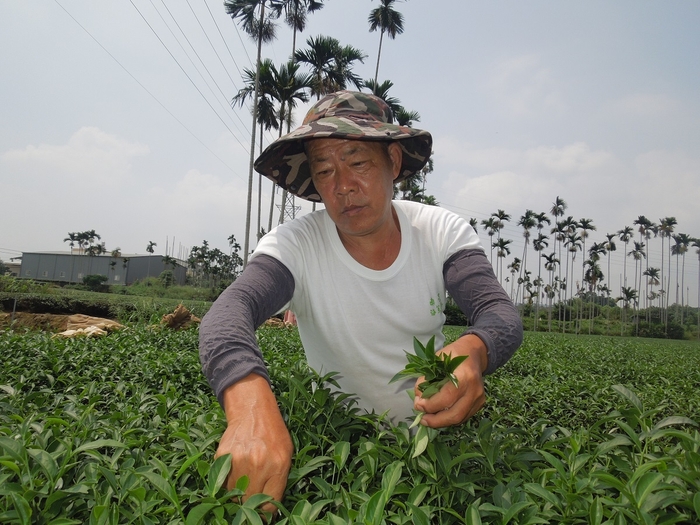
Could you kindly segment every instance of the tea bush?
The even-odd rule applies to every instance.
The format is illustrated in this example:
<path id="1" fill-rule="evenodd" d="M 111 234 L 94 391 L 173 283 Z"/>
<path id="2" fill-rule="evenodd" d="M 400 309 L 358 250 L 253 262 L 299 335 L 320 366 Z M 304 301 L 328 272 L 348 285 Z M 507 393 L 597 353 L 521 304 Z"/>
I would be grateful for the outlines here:
<path id="1" fill-rule="evenodd" d="M 700 520 L 700 437 L 694 422 L 700 415 L 700 355 L 697 343 L 578 337 L 528 333 L 522 348 L 502 370 L 486 379 L 487 407 L 464 426 L 433 433 L 424 453 L 412 459 L 413 438 L 405 423 L 390 427 L 380 415 L 362 413 L 352 404 L 352 396 L 336 391 L 333 373 L 320 377 L 307 369 L 296 329 L 262 328 L 257 333 L 277 396 L 295 446 L 292 469 L 278 524 L 490 523 L 691 523 Z M 202 375 L 197 356 L 197 332 L 154 330 L 138 325 L 100 339 L 54 339 L 43 333 L 0 332 L 0 523 L 76 524 L 91 523 L 185 524 L 210 523 L 262 523 L 257 508 L 268 499 L 264 495 L 240 502 L 244 481 L 229 493 L 221 487 L 230 467 L 226 457 L 212 460 L 226 420 Z M 447 328 L 448 340 L 458 336 L 462 328 Z"/>

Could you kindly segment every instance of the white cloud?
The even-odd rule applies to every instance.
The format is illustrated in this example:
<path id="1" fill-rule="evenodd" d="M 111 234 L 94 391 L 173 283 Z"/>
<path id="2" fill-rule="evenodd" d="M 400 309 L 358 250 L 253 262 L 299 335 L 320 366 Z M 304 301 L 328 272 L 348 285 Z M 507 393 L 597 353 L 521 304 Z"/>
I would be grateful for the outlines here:
<path id="1" fill-rule="evenodd" d="M 550 69 L 542 65 L 540 59 L 537 55 L 532 54 L 513 57 L 501 60 L 492 67 L 485 83 L 485 89 L 494 99 L 496 106 L 500 112 L 518 117 L 528 117 L 543 112 L 559 115 L 565 112 L 566 108 L 559 91 L 559 86 Z"/>
<path id="2" fill-rule="evenodd" d="M 634 93 L 617 100 L 612 103 L 612 109 L 617 112 L 630 116 L 647 118 L 656 117 L 666 117 L 676 113 L 681 104 L 676 99 L 664 94 L 638 93 Z"/>
<path id="3" fill-rule="evenodd" d="M 578 142 L 560 148 L 542 146 L 527 150 L 524 154 L 527 163 L 537 170 L 541 168 L 556 172 L 569 172 L 567 173 L 591 171 L 602 167 L 613 158 L 610 153 L 603 151 L 592 151 L 586 143 L 582 142 Z"/>
<path id="4" fill-rule="evenodd" d="M 158 231 L 177 232 L 181 239 L 191 244 L 206 239 L 214 246 L 224 247 L 228 236 L 234 233 L 242 245 L 243 241 L 247 195 L 246 184 L 236 177 L 226 180 L 209 173 L 204 173 L 196 169 L 191 169 L 179 180 L 169 187 L 158 186 L 149 189 L 151 213 L 157 215 Z M 253 231 L 257 219 L 253 218 Z M 253 200 L 257 199 L 257 194 L 253 194 Z"/>
<path id="5" fill-rule="evenodd" d="M 8 173 L 48 180 L 54 180 L 58 177 L 72 182 L 83 178 L 87 182 L 112 182 L 130 175 L 134 158 L 145 156 L 150 152 L 148 146 L 128 141 L 94 127 L 82 127 L 72 135 L 66 144 L 60 145 L 44 144 L 27 146 L 23 149 L 6 151 L 0 159 Z"/>
<path id="6" fill-rule="evenodd" d="M 186 215 L 190 216 L 194 213 L 204 212 L 215 213 L 225 213 L 233 208 L 245 206 L 247 190 L 238 178 L 233 178 L 228 181 L 223 181 L 217 176 L 207 173 L 203 173 L 196 169 L 191 169 L 170 189 L 166 187 L 159 186 L 151 189 L 151 194 L 168 207 L 180 210 L 186 210 Z"/>
<path id="7" fill-rule="evenodd" d="M 476 172 L 481 173 L 516 169 L 520 172 L 532 172 L 571 173 L 588 172 L 599 169 L 613 161 L 613 155 L 603 150 L 592 150 L 586 142 L 577 142 L 559 147 L 551 146 L 540 146 L 528 149 L 500 148 L 478 148 L 470 144 L 462 142 L 453 136 L 446 139 L 440 139 L 440 146 L 437 156 L 437 160 L 439 167 L 445 165 L 451 170 Z"/>

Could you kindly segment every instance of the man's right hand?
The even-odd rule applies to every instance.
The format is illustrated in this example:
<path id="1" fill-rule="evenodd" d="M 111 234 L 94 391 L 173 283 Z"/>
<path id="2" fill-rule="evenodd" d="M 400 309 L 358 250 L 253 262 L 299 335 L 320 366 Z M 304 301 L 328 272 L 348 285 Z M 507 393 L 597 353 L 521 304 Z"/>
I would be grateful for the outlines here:
<path id="1" fill-rule="evenodd" d="M 233 489 L 240 476 L 248 476 L 249 482 L 244 499 L 254 494 L 264 493 L 281 502 L 283 497 L 291 464 L 293 449 L 291 438 L 278 407 L 276 399 L 266 379 L 256 374 L 252 374 L 228 388 L 224 393 L 223 401 L 228 424 L 219 444 L 215 457 L 230 453 L 232 457 L 232 467 L 227 479 L 226 485 L 228 489 Z M 274 512 L 277 508 L 268 503 L 262 510 Z"/>

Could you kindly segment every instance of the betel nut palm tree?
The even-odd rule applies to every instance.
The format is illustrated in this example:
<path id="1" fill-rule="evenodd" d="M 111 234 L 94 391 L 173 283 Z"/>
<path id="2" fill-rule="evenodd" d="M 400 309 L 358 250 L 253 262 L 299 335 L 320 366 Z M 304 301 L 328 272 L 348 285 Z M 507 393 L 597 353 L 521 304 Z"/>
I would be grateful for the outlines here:
<path id="1" fill-rule="evenodd" d="M 698 291 L 698 307 L 700 308 L 700 238 L 694 238 L 692 242 L 692 247 L 696 248 L 696 253 L 698 256 L 698 279 L 697 283 Z M 700 339 L 700 313 L 699 311 L 697 316 L 698 330 L 698 339 Z"/>
<path id="2" fill-rule="evenodd" d="M 294 61 L 305 64 L 309 67 L 312 78 L 311 93 L 318 100 L 324 95 L 345 89 L 352 84 L 359 90 L 363 85 L 362 79 L 353 72 L 353 66 L 356 61 L 363 63 L 366 56 L 362 51 L 351 46 L 342 46 L 338 40 L 332 37 L 320 35 L 316 37 L 309 37 L 306 42 L 307 48 L 295 52 Z"/>
<path id="3" fill-rule="evenodd" d="M 296 41 L 297 33 L 301 33 L 305 30 L 307 23 L 307 15 L 312 14 L 324 7 L 323 0 L 281 0 L 281 9 L 283 10 L 285 23 L 293 30 L 292 51 L 292 58 L 296 50 Z"/>
<path id="4" fill-rule="evenodd" d="M 643 242 L 643 239 L 650 239 L 652 232 L 658 232 L 658 227 L 651 221 L 643 215 L 641 215 L 632 223 L 638 226 L 638 230 L 640 237 L 640 242 Z M 640 269 L 640 282 L 639 297 L 642 298 L 641 287 L 641 267 Z M 648 294 L 644 294 L 645 301 Z M 648 266 L 648 258 L 647 260 L 647 268 Z M 646 303 L 645 307 L 649 305 Z"/>
<path id="5" fill-rule="evenodd" d="M 494 246 L 493 237 L 496 233 L 496 219 L 492 216 L 482 220 L 481 223 L 490 239 L 490 261 L 493 265 L 493 248 Z"/>
<path id="6" fill-rule="evenodd" d="M 498 265 L 498 279 L 502 284 L 502 279 L 503 273 L 502 271 L 503 261 L 511 252 L 509 246 L 512 242 L 512 240 L 501 238 L 499 237 L 495 245 L 497 249 L 497 256 L 499 260 Z"/>
<path id="7" fill-rule="evenodd" d="M 694 238 L 682 232 L 672 236 L 676 244 L 672 248 L 673 254 L 677 256 L 676 273 L 676 302 L 678 305 L 678 292 L 679 286 L 678 279 L 678 257 L 682 257 L 682 266 L 680 276 L 680 323 L 682 326 L 684 318 L 685 296 L 685 286 L 684 282 L 685 272 L 685 255 L 689 249 Z"/>
<path id="8" fill-rule="evenodd" d="M 522 264 L 519 277 L 522 277 L 522 272 L 527 270 L 527 253 L 530 242 L 531 232 L 530 230 L 537 225 L 536 213 L 528 208 L 523 215 L 522 215 L 516 225 L 523 227 L 524 246 L 523 251 Z M 518 292 L 515 298 L 519 297 L 520 287 L 518 287 Z"/>
<path id="9" fill-rule="evenodd" d="M 388 94 L 394 84 L 389 79 L 379 84 L 372 79 L 368 79 L 363 82 L 363 87 L 367 88 L 376 96 L 383 100 L 389 107 L 394 120 L 397 125 L 411 127 L 414 121 L 420 121 L 420 116 L 418 112 L 408 110 L 403 107 L 399 99 Z M 410 200 L 420 202 L 431 205 L 437 205 L 438 203 L 433 195 L 426 195 L 425 190 L 425 183 L 427 175 L 433 172 L 434 166 L 433 160 L 431 157 L 425 167 L 421 170 L 408 177 L 395 186 L 394 193 L 395 199 L 400 192 L 402 200 Z"/>
<path id="10" fill-rule="evenodd" d="M 262 130 L 277 129 L 281 137 L 286 121 L 288 133 L 291 127 L 292 113 L 298 102 L 308 102 L 308 96 L 306 92 L 311 86 L 311 79 L 310 75 L 298 72 L 299 66 L 296 62 L 290 61 L 276 68 L 270 59 L 266 59 L 261 62 L 259 76 L 258 122 L 261 129 L 260 152 L 263 148 L 262 141 Z M 246 84 L 232 100 L 232 104 L 241 103 L 253 95 L 254 73 L 246 68 L 244 71 Z M 275 184 L 273 180 L 272 187 L 270 209 L 267 231 L 272 228 L 272 215 L 274 207 Z M 258 204 L 258 239 L 261 235 L 260 213 L 261 207 L 261 185 L 262 175 L 259 179 Z M 282 218 L 284 213 L 285 198 L 282 200 Z"/>
<path id="11" fill-rule="evenodd" d="M 385 32 L 389 38 L 394 39 L 398 34 L 402 34 L 404 30 L 403 24 L 404 20 L 403 15 L 394 9 L 393 5 L 395 4 L 396 0 L 379 0 L 380 5 L 371 11 L 368 20 L 370 28 L 370 32 L 380 30 L 380 38 L 374 80 L 375 84 L 378 79 L 378 75 L 383 39 Z"/>
<path id="12" fill-rule="evenodd" d="M 548 237 L 540 232 L 537 237 L 532 241 L 533 249 L 538 255 L 538 267 L 537 288 L 537 298 L 535 310 L 535 317 L 534 328 L 537 329 L 539 318 L 539 307 L 543 282 L 541 273 L 543 253 L 544 249 L 548 247 Z"/>
<path id="13" fill-rule="evenodd" d="M 557 242 L 554 246 L 554 252 L 557 252 L 556 247 L 559 246 L 559 259 L 562 260 L 562 243 L 565 237 L 564 232 L 560 230 L 559 217 L 563 217 L 568 206 L 564 199 L 557 196 L 550 209 L 550 213 L 553 217 L 554 225 L 550 233 L 554 235 Z M 558 276 L 561 282 L 561 264 L 558 270 Z M 557 290 L 558 296 L 558 300 L 561 301 L 560 290 Z"/>
<path id="14" fill-rule="evenodd" d="M 224 0 L 224 8 L 234 21 L 238 20 L 246 34 L 257 41 L 257 53 L 255 66 L 256 76 L 254 90 L 252 118 L 248 184 L 246 211 L 246 228 L 244 242 L 244 252 L 243 257 L 245 266 L 247 262 L 250 243 L 250 235 L 253 177 L 255 153 L 255 142 L 259 88 L 259 76 L 261 60 L 261 50 L 263 42 L 270 42 L 275 39 L 275 26 L 270 17 L 266 18 L 265 13 L 266 1 L 270 7 L 279 14 L 281 5 L 279 0 Z M 259 16 L 256 15 L 259 9 Z"/>
<path id="15" fill-rule="evenodd" d="M 666 217 L 659 220 L 659 230 L 661 237 L 661 242 L 662 246 L 661 251 L 661 288 L 659 293 L 662 295 L 662 310 L 664 313 L 664 321 L 666 332 L 668 327 L 668 316 L 667 311 L 668 305 L 667 301 L 669 296 L 668 292 L 670 289 L 670 277 L 671 273 L 670 266 L 670 240 L 677 222 L 676 217 Z M 668 279 L 665 278 L 664 263 L 665 263 L 664 252 L 664 239 L 668 239 Z"/>
<path id="16" fill-rule="evenodd" d="M 148 246 L 147 244 L 146 250 L 151 256 L 154 252 L 154 248 L 158 245 L 154 242 L 149 240 Z M 150 269 L 151 257 L 148 257 L 148 262 L 147 277 L 150 277 Z"/>
<path id="17" fill-rule="evenodd" d="M 231 102 L 232 106 L 238 105 L 243 106 L 246 101 L 254 96 L 256 77 L 258 78 L 258 89 L 257 122 L 260 128 L 259 145 L 259 150 L 262 154 L 263 146 L 263 131 L 276 130 L 281 129 L 275 106 L 273 84 L 273 71 L 274 66 L 271 59 L 265 59 L 260 64 L 258 73 L 247 68 L 243 72 L 244 87 L 234 96 Z M 259 240 L 261 235 L 262 183 L 262 175 L 258 173 L 258 206 L 256 235 Z M 275 183 L 272 182 L 272 199 L 274 202 L 274 191 Z"/>

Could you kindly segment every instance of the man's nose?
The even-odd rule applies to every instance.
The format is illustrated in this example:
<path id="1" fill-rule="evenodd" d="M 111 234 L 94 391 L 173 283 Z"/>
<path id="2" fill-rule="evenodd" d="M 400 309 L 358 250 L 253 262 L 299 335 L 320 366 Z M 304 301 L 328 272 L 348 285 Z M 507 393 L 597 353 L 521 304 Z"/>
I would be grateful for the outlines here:
<path id="1" fill-rule="evenodd" d="M 355 190 L 357 186 L 356 174 L 348 166 L 340 166 L 336 172 L 336 192 L 339 194 L 345 194 Z"/>

